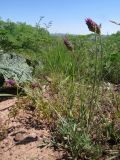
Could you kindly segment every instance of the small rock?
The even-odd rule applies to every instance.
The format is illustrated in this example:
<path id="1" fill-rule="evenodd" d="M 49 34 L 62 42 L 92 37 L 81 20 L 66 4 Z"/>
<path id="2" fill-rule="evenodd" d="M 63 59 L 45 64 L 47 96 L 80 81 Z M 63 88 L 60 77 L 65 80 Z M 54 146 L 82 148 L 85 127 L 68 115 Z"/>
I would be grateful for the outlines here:
<path id="1" fill-rule="evenodd" d="M 17 142 L 21 141 L 25 138 L 23 134 L 21 133 L 17 133 L 14 138 L 14 141 Z"/>

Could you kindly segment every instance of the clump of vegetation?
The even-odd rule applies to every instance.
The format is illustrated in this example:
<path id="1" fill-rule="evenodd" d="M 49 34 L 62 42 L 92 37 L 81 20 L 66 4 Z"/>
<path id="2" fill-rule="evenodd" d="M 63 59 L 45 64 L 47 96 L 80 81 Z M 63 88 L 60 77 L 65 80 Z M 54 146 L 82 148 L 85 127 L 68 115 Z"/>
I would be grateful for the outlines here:
<path id="1" fill-rule="evenodd" d="M 25 82 L 26 80 L 31 81 L 32 79 L 32 73 L 33 69 L 32 65 L 30 65 L 24 57 L 21 57 L 15 54 L 7 53 L 3 53 L 1 54 L 0 55 L 0 72 L 1 76 L 3 76 L 5 80 L 9 79 L 13 79 L 18 82 L 21 83 L 21 82 Z"/>
<path id="2" fill-rule="evenodd" d="M 53 36 L 49 34 L 46 30 L 40 27 L 40 25 L 33 27 L 21 23 L 17 24 L 10 22 L 5 22 L 1 21 L 1 26 L 3 29 L 0 34 L 1 37 L 4 37 L 0 42 L 1 47 L 4 51 L 15 50 L 17 54 L 28 55 L 31 60 L 36 60 L 34 64 L 38 61 L 42 62 L 43 67 L 39 66 L 36 68 L 32 77 L 32 83 L 30 82 L 24 83 L 23 87 L 26 93 L 28 101 L 30 101 L 32 108 L 37 114 L 38 119 L 46 119 L 49 124 L 53 136 L 52 141 L 54 147 L 61 147 L 65 149 L 69 159 L 83 159 L 85 160 L 90 159 L 111 158 L 119 158 L 120 156 L 119 150 L 120 138 L 120 131 L 119 127 L 120 117 L 119 115 L 120 105 L 119 84 L 120 80 L 119 59 L 119 46 L 118 41 L 120 40 L 120 36 L 119 32 L 114 35 L 106 36 L 101 35 L 102 29 L 99 25 L 90 19 L 86 19 L 86 23 L 89 30 L 93 32 L 93 34 L 82 36 L 78 36 L 66 35 L 65 37 Z M 15 41 L 11 42 L 10 35 Z M 3 39 L 5 40 L 5 47 L 3 44 Z M 7 44 L 11 44 L 10 47 L 9 49 Z M 8 74 L 12 75 L 12 71 Z M 7 29 L 6 26 L 10 26 Z"/>

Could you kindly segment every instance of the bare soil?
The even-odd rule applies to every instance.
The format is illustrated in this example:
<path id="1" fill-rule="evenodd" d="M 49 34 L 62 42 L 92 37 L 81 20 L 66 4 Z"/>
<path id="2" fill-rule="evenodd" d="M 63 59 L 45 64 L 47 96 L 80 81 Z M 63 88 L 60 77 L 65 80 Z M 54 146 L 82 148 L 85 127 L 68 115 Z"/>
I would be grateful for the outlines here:
<path id="1" fill-rule="evenodd" d="M 15 98 L 6 100 L 0 102 L 0 160 L 54 160 L 61 159 L 62 155 L 62 151 L 55 151 L 51 145 L 51 135 L 49 130 L 45 125 L 44 123 L 40 122 L 38 123 L 34 118 L 32 114 L 32 111 L 20 110 L 18 115 L 14 117 L 10 117 L 10 114 L 11 110 L 14 106 L 17 100 L 18 99 Z"/>

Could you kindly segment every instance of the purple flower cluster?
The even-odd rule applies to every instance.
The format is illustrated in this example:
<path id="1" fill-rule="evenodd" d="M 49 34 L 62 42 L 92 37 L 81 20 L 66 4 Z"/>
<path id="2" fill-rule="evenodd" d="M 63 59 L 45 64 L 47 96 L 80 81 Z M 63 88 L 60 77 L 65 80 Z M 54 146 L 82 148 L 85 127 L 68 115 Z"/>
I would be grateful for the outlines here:
<path id="1" fill-rule="evenodd" d="M 85 21 L 90 31 L 94 32 L 98 34 L 100 34 L 101 30 L 100 32 L 100 26 L 93 21 L 93 20 L 89 18 L 88 17 Z"/>
<path id="2" fill-rule="evenodd" d="M 74 51 L 74 45 L 68 40 L 66 36 L 63 38 L 65 46 L 69 49 L 67 50 Z"/>
<path id="3" fill-rule="evenodd" d="M 9 80 L 5 80 L 5 83 L 7 87 L 12 87 L 16 85 L 16 81 L 15 80 L 7 79 Z"/>

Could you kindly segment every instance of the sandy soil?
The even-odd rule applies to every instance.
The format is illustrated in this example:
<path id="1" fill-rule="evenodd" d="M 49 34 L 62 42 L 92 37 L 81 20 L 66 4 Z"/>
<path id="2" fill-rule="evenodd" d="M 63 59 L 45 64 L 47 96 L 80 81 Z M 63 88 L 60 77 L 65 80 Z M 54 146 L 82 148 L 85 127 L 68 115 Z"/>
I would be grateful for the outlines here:
<path id="1" fill-rule="evenodd" d="M 32 113 L 32 111 L 25 111 L 21 110 L 19 114 L 14 118 L 10 118 L 9 115 L 11 109 L 15 104 L 17 100 L 18 99 L 15 98 L 6 100 L 0 102 L 0 160 L 54 160 L 61 159 L 62 153 L 61 151 L 55 151 L 51 146 L 51 136 L 49 131 L 45 126 L 45 125 L 41 123 L 37 123 L 34 119 Z"/>

